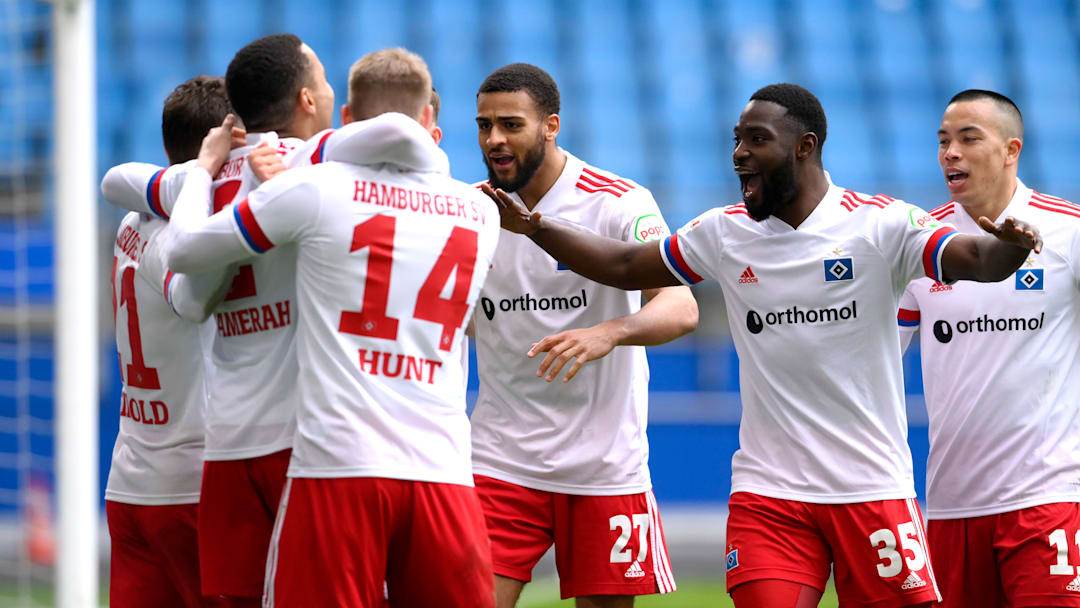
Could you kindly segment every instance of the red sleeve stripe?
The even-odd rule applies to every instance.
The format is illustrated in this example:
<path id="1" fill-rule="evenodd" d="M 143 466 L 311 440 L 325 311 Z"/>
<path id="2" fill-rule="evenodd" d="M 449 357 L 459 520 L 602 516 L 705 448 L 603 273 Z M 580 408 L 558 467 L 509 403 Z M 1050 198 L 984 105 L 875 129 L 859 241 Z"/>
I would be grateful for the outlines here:
<path id="1" fill-rule="evenodd" d="M 1036 191 L 1033 191 L 1033 196 L 1047 202 L 1054 202 L 1080 208 L 1080 206 L 1065 199 L 1064 199 Z"/>
<path id="2" fill-rule="evenodd" d="M 1029 202 L 1030 205 L 1039 208 L 1076 217 L 1080 217 L 1080 206 L 1064 200 L 1034 192 L 1032 198 Z"/>
<path id="3" fill-rule="evenodd" d="M 740 214 L 745 215 L 749 217 L 751 215 L 745 209 L 737 208 L 729 208 L 724 210 L 724 213 L 731 215 Z"/>
<path id="4" fill-rule="evenodd" d="M 324 162 L 325 149 L 325 145 L 329 137 L 335 131 L 330 130 L 321 138 L 317 146 L 310 159 L 312 165 L 318 164 Z"/>
<path id="5" fill-rule="evenodd" d="M 933 233 L 925 245 L 923 253 L 923 260 L 924 272 L 926 276 L 936 281 L 942 282 L 942 274 L 939 261 L 940 263 L 941 252 L 946 242 L 958 233 L 950 227 L 942 227 Z"/>
<path id="6" fill-rule="evenodd" d="M 600 187 L 592 188 L 586 185 L 580 180 L 576 185 L 577 188 L 591 193 L 595 193 L 602 192 L 611 194 L 617 197 L 621 197 L 624 193 L 623 191 L 617 190 L 612 187 Z"/>
<path id="7" fill-rule="evenodd" d="M 250 247 L 257 253 L 264 253 L 274 247 L 273 243 L 268 239 L 256 220 L 250 209 L 248 200 L 246 198 L 242 201 L 233 207 L 234 217 L 237 224 L 244 238 Z"/>
<path id="8" fill-rule="evenodd" d="M 847 190 L 844 195 L 848 195 L 860 204 L 869 204 L 881 208 L 883 208 L 889 204 L 887 202 L 873 198 L 869 198 L 865 199 L 860 197 L 854 191 Z"/>
<path id="9" fill-rule="evenodd" d="M 938 207 L 931 210 L 930 211 L 931 214 L 951 212 L 953 211 L 953 207 L 954 201 L 951 200 L 946 203 Z"/>
<path id="10" fill-rule="evenodd" d="M 897 315 L 898 325 L 905 327 L 913 327 L 919 325 L 921 317 L 920 311 L 900 308 Z"/>
<path id="11" fill-rule="evenodd" d="M 150 209 L 153 213 L 164 219 L 169 219 L 169 217 L 164 211 L 160 199 L 160 183 L 166 169 L 161 169 L 154 174 L 148 184 L 146 194 L 147 201 Z"/>
<path id="12" fill-rule="evenodd" d="M 586 174 L 601 184 L 610 184 L 615 186 L 624 191 L 628 191 L 634 188 L 634 186 L 621 178 L 612 178 L 604 176 L 586 167 L 585 167 L 581 176 L 580 175 L 581 180 L 586 178 Z"/>
<path id="13" fill-rule="evenodd" d="M 678 244 L 678 234 L 674 234 L 664 240 L 664 245 L 662 249 L 672 266 L 681 276 L 688 283 L 693 284 L 701 282 L 703 278 L 692 270 L 683 257 Z"/>
<path id="14" fill-rule="evenodd" d="M 172 271 L 167 271 L 164 281 L 163 285 L 163 289 L 164 297 L 166 301 L 171 303 L 169 291 L 170 283 L 173 278 L 174 274 Z"/>

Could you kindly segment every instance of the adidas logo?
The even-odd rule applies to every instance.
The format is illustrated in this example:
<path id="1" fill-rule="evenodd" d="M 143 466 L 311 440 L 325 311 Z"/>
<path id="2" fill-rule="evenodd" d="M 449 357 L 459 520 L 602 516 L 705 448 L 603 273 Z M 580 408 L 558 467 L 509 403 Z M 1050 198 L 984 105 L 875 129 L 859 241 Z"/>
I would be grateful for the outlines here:
<path id="1" fill-rule="evenodd" d="M 952 291 L 954 286 L 944 284 L 940 282 L 936 282 L 929 288 L 929 293 L 934 293 Z"/>
<path id="2" fill-rule="evenodd" d="M 923 587 L 927 585 L 926 581 L 919 577 L 916 572 L 911 572 L 910 574 L 901 586 L 901 590 L 909 590 Z"/>
<path id="3" fill-rule="evenodd" d="M 743 273 L 741 275 L 738 282 L 741 284 L 754 284 L 758 283 L 758 278 L 754 274 L 750 266 L 747 266 Z"/>
<path id="4" fill-rule="evenodd" d="M 629 578 L 641 578 L 645 576 L 646 572 L 642 569 L 637 561 L 634 561 L 624 574 L 624 577 Z"/>
<path id="5" fill-rule="evenodd" d="M 1066 586 L 1066 590 L 1080 593 L 1080 574 L 1074 579 Z"/>

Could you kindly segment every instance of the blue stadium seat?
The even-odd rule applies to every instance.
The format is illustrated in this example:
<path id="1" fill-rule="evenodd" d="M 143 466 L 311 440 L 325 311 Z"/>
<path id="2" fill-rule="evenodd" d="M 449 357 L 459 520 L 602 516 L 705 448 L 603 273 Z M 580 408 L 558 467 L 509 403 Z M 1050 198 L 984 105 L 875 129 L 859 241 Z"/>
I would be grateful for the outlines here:
<path id="1" fill-rule="evenodd" d="M 730 104 L 735 110 L 735 119 L 754 91 L 767 84 L 793 81 L 793 75 L 782 54 L 783 49 L 779 24 L 779 3 L 775 0 L 765 0 L 758 2 L 722 2 L 713 4 L 730 45 L 729 52 L 732 58 L 732 65 L 722 67 L 729 70 L 733 92 Z"/>
<path id="2" fill-rule="evenodd" d="M 530 1 L 528 2 L 507 2 L 497 4 L 504 13 L 499 17 L 508 27 L 496 28 L 501 35 L 500 42 L 504 49 L 505 63 L 522 62 L 534 64 L 552 73 L 559 59 L 555 33 L 558 21 L 551 1 Z"/>
<path id="3" fill-rule="evenodd" d="M 969 88 L 981 88 L 1002 91 L 1007 84 L 1004 52 L 997 17 L 991 4 L 984 2 L 929 2 L 927 5 L 931 16 L 940 30 L 942 48 L 938 50 L 944 60 L 944 68 L 948 73 L 952 84 L 950 94 Z"/>

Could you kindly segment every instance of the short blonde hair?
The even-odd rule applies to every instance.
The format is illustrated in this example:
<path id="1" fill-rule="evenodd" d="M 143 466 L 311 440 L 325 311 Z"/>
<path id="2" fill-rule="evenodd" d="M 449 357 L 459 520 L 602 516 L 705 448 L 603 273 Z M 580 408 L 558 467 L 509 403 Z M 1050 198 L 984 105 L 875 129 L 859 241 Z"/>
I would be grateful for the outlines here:
<path id="1" fill-rule="evenodd" d="M 370 53 L 355 62 L 350 69 L 348 100 L 350 110 L 355 120 L 365 120 L 386 112 L 399 112 L 420 120 L 426 106 L 430 104 L 432 93 L 432 81 L 426 62 L 418 55 L 402 48 L 391 48 Z"/>

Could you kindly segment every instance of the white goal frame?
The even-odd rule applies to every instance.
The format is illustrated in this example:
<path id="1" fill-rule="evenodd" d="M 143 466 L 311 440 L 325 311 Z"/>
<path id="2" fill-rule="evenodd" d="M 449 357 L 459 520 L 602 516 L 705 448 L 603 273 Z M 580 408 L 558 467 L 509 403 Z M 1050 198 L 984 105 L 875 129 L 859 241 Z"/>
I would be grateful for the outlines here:
<path id="1" fill-rule="evenodd" d="M 96 127 L 95 4 L 93 0 L 57 0 L 53 2 L 54 207 L 55 253 L 55 397 L 54 401 L 57 492 L 57 534 L 56 605 L 66 608 L 98 607 L 98 555 L 99 501 L 98 490 L 99 356 L 100 346 L 98 316 L 99 295 Z"/>

